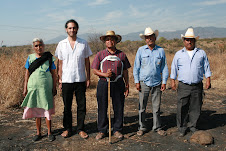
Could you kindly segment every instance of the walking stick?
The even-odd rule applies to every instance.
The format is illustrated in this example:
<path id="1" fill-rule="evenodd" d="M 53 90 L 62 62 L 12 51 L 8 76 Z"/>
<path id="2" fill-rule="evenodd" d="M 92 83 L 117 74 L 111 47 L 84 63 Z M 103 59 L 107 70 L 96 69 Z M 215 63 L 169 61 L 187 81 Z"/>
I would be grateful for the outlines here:
<path id="1" fill-rule="evenodd" d="M 111 145 L 111 106 L 110 102 L 111 104 L 110 97 L 110 77 L 108 80 L 108 111 L 109 125 L 109 142 Z"/>

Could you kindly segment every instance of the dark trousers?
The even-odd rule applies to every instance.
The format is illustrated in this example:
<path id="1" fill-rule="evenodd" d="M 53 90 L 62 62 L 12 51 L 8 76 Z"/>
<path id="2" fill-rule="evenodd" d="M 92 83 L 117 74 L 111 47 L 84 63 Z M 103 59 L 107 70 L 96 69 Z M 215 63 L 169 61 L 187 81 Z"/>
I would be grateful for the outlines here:
<path id="1" fill-rule="evenodd" d="M 186 131 L 187 127 L 191 130 L 196 128 L 196 125 L 199 118 L 201 112 L 202 102 L 203 87 L 203 83 L 202 82 L 198 84 L 194 85 L 190 85 L 179 82 L 178 87 L 178 93 L 177 112 L 177 126 L 179 130 L 179 131 L 183 132 Z"/>
<path id="2" fill-rule="evenodd" d="M 73 83 L 63 83 L 62 86 L 62 92 L 64 105 L 63 120 L 63 125 L 65 130 L 67 130 L 71 131 L 72 129 L 72 113 L 71 109 L 72 105 L 73 95 L 75 93 L 77 105 L 77 131 L 79 132 L 84 130 L 84 123 L 86 112 L 86 96 L 85 98 L 86 87 L 85 82 L 77 82 Z"/>
<path id="3" fill-rule="evenodd" d="M 122 132 L 123 125 L 123 121 L 124 103 L 125 98 L 124 94 L 125 86 L 124 81 L 121 79 L 120 79 L 116 82 L 111 82 L 110 89 L 110 96 L 112 97 L 112 101 L 114 113 L 114 118 L 112 122 L 113 124 L 113 133 L 117 131 Z M 108 106 L 108 82 L 106 81 L 100 80 L 98 82 L 97 89 L 97 93 L 98 113 L 98 119 L 97 123 L 98 131 L 104 133 L 106 133 L 109 125 L 108 122 L 107 110 Z"/>

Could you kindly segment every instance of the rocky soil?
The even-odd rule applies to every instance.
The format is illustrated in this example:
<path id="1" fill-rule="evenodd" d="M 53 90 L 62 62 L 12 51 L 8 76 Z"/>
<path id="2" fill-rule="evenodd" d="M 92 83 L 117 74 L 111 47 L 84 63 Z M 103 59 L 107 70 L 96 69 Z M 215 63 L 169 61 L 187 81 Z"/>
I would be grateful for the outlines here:
<path id="1" fill-rule="evenodd" d="M 205 90 L 206 94 L 198 126 L 199 129 L 209 132 L 214 138 L 214 143 L 210 145 L 202 145 L 190 143 L 191 132 L 183 137 L 178 137 L 178 134 L 176 126 L 176 92 L 168 89 L 164 92 L 162 97 L 161 114 L 163 125 L 163 129 L 167 131 L 168 136 L 161 136 L 151 131 L 152 123 L 151 101 L 150 100 L 147 109 L 147 122 L 150 128 L 149 131 L 140 137 L 136 135 L 136 133 L 138 126 L 138 96 L 134 95 L 126 99 L 125 107 L 124 130 L 125 138 L 122 140 L 118 140 L 112 137 L 112 144 L 108 143 L 108 137 L 98 141 L 94 139 L 97 133 L 97 125 L 96 121 L 97 117 L 97 111 L 95 107 L 92 109 L 87 111 L 86 122 L 86 130 L 89 135 L 89 138 L 85 140 L 81 139 L 75 132 L 70 138 L 61 138 L 62 126 L 62 115 L 55 115 L 52 120 L 53 132 L 56 137 L 56 140 L 52 142 L 48 142 L 47 137 L 47 131 L 44 119 L 43 118 L 42 125 L 43 138 L 37 142 L 32 142 L 32 139 L 36 132 L 35 119 L 25 120 L 22 119 L 23 110 L 22 108 L 3 110 L 0 111 L 0 151 L 40 150 L 67 150 L 78 151 L 101 150 L 99 151 L 119 150 L 138 151 L 136 150 L 148 151 L 153 150 L 158 151 L 162 150 L 163 151 L 170 150 L 168 151 L 187 150 L 207 150 L 226 151 L 226 97 L 224 94 L 223 90 L 214 89 Z M 73 129 L 76 130 L 76 113 L 74 116 Z"/>

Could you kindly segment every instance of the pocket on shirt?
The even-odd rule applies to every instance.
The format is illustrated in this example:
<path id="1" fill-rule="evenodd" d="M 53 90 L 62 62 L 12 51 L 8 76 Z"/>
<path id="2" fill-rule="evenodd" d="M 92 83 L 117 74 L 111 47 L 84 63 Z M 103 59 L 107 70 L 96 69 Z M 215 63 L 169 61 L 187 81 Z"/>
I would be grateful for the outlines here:
<path id="1" fill-rule="evenodd" d="M 141 60 L 142 65 L 147 65 L 150 58 L 149 56 L 142 56 L 142 62 Z"/>
<path id="2" fill-rule="evenodd" d="M 62 60 L 68 60 L 69 58 L 69 54 L 67 53 L 63 53 L 62 56 Z"/>
<path id="3" fill-rule="evenodd" d="M 197 65 L 197 68 L 202 68 L 203 66 L 203 57 L 198 57 L 196 60 L 195 58 L 196 62 L 195 64 Z"/>
<path id="4" fill-rule="evenodd" d="M 155 61 L 156 67 L 160 67 L 161 63 L 162 59 L 161 61 L 161 58 L 156 58 Z"/>

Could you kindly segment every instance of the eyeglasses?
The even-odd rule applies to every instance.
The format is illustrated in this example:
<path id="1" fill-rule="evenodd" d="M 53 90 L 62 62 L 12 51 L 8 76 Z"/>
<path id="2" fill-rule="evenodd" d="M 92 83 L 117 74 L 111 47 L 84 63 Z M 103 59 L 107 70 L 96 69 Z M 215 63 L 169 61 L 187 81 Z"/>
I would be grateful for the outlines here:
<path id="1" fill-rule="evenodd" d="M 33 47 L 39 47 L 37 46 L 41 47 L 44 45 L 42 44 L 38 44 Z"/>

